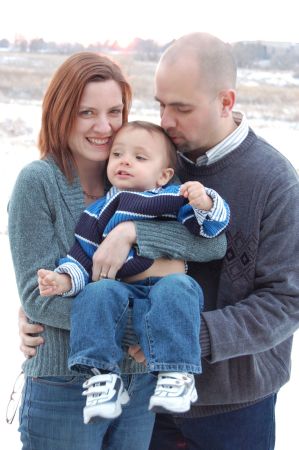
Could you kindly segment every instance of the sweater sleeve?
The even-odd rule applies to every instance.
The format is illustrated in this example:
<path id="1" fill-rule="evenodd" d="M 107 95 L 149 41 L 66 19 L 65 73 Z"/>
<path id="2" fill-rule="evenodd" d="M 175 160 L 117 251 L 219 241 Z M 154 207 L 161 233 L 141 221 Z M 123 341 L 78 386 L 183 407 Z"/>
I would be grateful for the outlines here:
<path id="1" fill-rule="evenodd" d="M 59 266 L 54 271 L 60 274 L 65 274 L 69 275 L 71 283 L 71 287 L 69 291 L 60 294 L 65 297 L 69 297 L 77 295 L 78 293 L 82 291 L 88 282 L 89 278 L 88 274 L 85 271 L 84 267 L 80 265 L 76 260 L 76 262 L 72 262 L 71 258 L 67 257 L 60 260 Z"/>
<path id="2" fill-rule="evenodd" d="M 225 233 L 210 239 L 200 236 L 196 236 L 189 231 L 184 225 L 176 221 L 153 221 L 139 222 L 134 222 L 136 228 L 138 253 L 142 256 L 154 259 L 161 257 L 173 259 L 182 259 L 190 261 L 205 262 L 223 258 L 226 252 L 227 244 Z"/>
<path id="3" fill-rule="evenodd" d="M 40 297 L 37 278 L 37 269 L 42 268 L 54 269 L 60 255 L 58 238 L 53 224 L 57 219 L 53 205 L 56 201 L 52 192 L 53 182 L 50 171 L 45 162 L 38 161 L 24 168 L 19 175 L 9 202 L 9 222 L 8 227 L 10 244 L 19 295 L 23 307 L 30 320 L 63 329 L 70 329 L 70 313 L 72 298 L 63 298 L 58 296 L 50 297 Z"/>

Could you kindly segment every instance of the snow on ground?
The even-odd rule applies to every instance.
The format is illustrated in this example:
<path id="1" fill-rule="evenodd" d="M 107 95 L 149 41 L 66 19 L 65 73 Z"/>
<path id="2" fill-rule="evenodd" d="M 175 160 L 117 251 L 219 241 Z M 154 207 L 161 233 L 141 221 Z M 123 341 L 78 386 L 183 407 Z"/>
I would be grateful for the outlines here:
<path id="1" fill-rule="evenodd" d="M 7 234 L 7 215 L 6 210 L 9 197 L 16 177 L 21 168 L 30 161 L 38 157 L 38 153 L 35 147 L 37 132 L 40 122 L 40 105 L 25 103 L 19 104 L 6 104 L 0 103 L 0 168 L 1 172 L 0 185 L 1 198 L 0 203 L 0 272 L 2 276 L 2 301 L 5 308 L 0 329 L 0 341 L 2 345 L 2 365 L 0 389 L 0 449 L 21 450 L 17 428 L 17 417 L 12 425 L 5 424 L 5 410 L 15 379 L 19 372 L 23 358 L 18 349 L 19 343 L 17 324 L 17 314 L 19 303 L 10 256 Z M 298 446 L 297 431 L 297 406 L 299 402 L 299 385 L 297 381 L 299 377 L 299 333 L 294 339 L 292 376 L 289 383 L 283 387 L 279 395 L 276 414 L 277 422 L 277 439 L 276 450 L 297 450 Z M 297 125 L 285 122 L 269 123 L 256 120 L 251 123 L 256 132 L 268 140 L 288 157 L 294 166 L 299 170 L 299 153 L 297 149 L 299 140 L 299 129 Z M 153 116 L 152 111 L 149 116 L 142 118 L 157 121 L 159 116 Z M 139 114 L 135 113 L 136 117 L 141 118 Z"/>
<path id="2" fill-rule="evenodd" d="M 253 86 L 259 86 L 262 84 L 277 86 L 299 86 L 299 78 L 294 76 L 293 71 L 280 71 L 258 70 L 246 69 L 238 69 L 238 82 L 244 85 Z"/>

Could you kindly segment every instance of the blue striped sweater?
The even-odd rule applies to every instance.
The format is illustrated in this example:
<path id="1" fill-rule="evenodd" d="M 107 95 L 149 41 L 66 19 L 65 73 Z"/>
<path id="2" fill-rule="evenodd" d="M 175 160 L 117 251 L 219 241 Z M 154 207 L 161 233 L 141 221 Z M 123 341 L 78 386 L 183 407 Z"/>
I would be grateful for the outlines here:
<path id="1" fill-rule="evenodd" d="M 59 265 L 55 270 L 59 273 L 68 273 L 71 277 L 72 289 L 63 295 L 73 296 L 82 290 L 86 284 L 91 281 L 92 265 L 92 256 L 108 233 L 120 223 L 125 221 L 148 220 L 177 220 L 186 226 L 191 233 L 208 238 L 212 238 L 220 234 L 228 225 L 230 213 L 228 205 L 214 190 L 205 188 L 207 193 L 213 200 L 213 205 L 210 211 L 205 211 L 192 207 L 180 193 L 180 186 L 172 184 L 164 187 L 142 192 L 121 191 L 113 186 L 106 196 L 89 205 L 82 214 L 75 230 L 75 242 L 66 258 L 59 259 Z M 153 260 L 137 255 L 135 248 L 131 248 L 126 261 L 116 275 L 119 279 L 143 272 L 153 264 Z"/>

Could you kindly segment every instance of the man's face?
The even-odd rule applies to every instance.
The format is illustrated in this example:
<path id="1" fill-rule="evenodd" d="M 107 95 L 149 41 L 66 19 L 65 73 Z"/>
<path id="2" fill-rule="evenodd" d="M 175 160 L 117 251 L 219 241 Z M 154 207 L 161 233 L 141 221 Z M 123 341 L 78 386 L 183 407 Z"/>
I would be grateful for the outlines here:
<path id="1" fill-rule="evenodd" d="M 189 158 L 194 160 L 199 156 L 218 143 L 221 139 L 221 103 L 218 95 L 214 93 L 200 81 L 199 69 L 195 62 L 186 58 L 185 61 L 177 62 L 171 65 L 166 62 L 162 61 L 157 68 L 155 82 L 155 97 L 160 105 L 161 126 L 163 127 L 179 150 L 188 154 Z"/>

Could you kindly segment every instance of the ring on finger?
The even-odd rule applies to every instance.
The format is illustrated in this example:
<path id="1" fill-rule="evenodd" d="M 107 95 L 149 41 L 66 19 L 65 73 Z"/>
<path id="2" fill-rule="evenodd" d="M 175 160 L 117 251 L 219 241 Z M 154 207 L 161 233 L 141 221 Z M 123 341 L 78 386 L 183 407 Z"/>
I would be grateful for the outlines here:
<path id="1" fill-rule="evenodd" d="M 107 279 L 108 278 L 107 274 L 101 273 L 100 274 L 100 278 Z"/>

